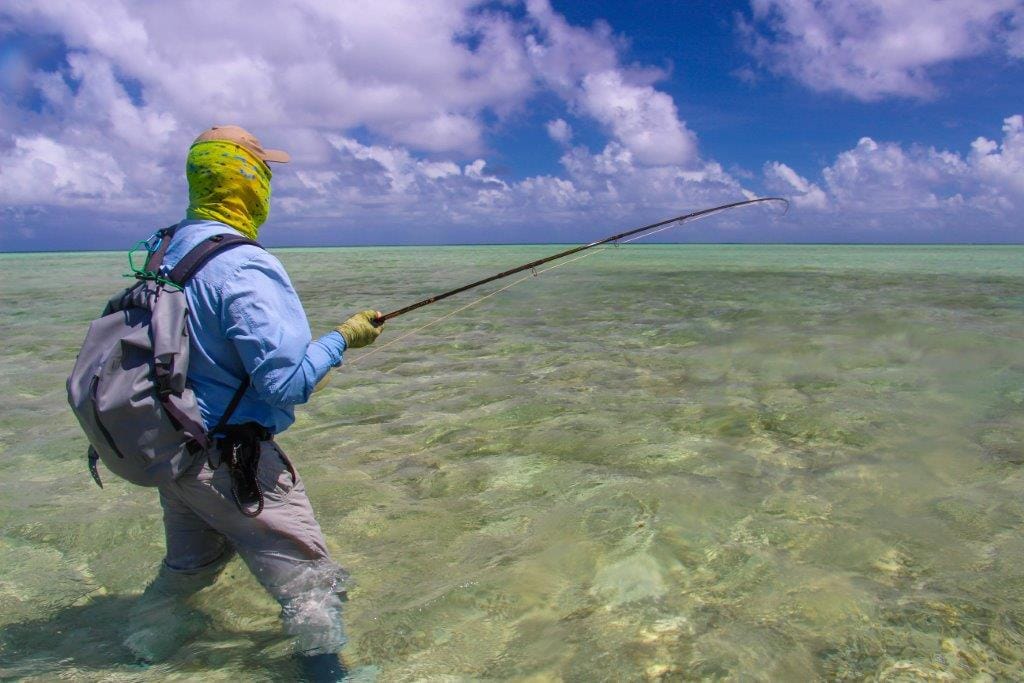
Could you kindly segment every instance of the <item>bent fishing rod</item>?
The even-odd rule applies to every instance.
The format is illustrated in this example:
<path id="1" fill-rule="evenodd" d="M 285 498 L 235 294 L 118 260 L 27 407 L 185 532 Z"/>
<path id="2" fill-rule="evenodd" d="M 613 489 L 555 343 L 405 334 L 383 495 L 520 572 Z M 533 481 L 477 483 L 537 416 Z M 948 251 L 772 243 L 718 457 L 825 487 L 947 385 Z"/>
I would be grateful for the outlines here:
<path id="1" fill-rule="evenodd" d="M 544 258 L 529 262 L 513 268 L 428 298 L 382 315 L 373 321 L 374 326 L 379 326 L 388 320 L 478 287 L 545 264 L 601 245 L 615 242 L 636 235 L 642 237 L 645 232 L 658 231 L 674 223 L 681 223 L 737 207 L 764 202 L 783 202 L 788 211 L 789 201 L 779 197 L 763 197 L 734 202 L 678 216 L 645 226 L 625 231 L 611 236 L 569 249 Z"/>

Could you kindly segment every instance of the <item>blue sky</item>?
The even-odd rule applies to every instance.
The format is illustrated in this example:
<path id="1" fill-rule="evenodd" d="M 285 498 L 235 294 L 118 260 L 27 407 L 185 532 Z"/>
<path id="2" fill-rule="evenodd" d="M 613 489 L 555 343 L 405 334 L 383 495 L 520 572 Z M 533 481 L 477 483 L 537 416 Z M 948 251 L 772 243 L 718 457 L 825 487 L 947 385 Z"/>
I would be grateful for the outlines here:
<path id="1" fill-rule="evenodd" d="M 789 215 L 758 209 L 732 213 L 662 235 L 667 240 L 745 242 L 1022 242 L 1024 230 L 1024 0 L 756 0 L 673 2 L 455 1 L 150 3 L 121 0 L 75 3 L 11 0 L 0 12 L 0 250 L 124 248 L 144 233 L 181 219 L 187 197 L 181 162 L 192 138 L 213 123 L 237 123 L 293 154 L 293 163 L 275 169 L 273 210 L 260 238 L 268 245 L 571 242 L 745 196 L 779 194 L 793 200 Z"/>

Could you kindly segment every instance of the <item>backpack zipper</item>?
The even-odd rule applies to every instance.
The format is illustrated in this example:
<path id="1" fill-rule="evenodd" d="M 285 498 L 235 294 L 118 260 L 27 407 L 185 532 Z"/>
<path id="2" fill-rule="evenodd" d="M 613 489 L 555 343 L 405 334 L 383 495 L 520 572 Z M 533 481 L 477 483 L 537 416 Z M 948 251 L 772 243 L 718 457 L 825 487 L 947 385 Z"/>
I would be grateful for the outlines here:
<path id="1" fill-rule="evenodd" d="M 100 419 L 99 410 L 97 404 L 97 394 L 99 377 L 95 376 L 92 383 L 91 389 L 93 412 L 94 420 L 109 446 L 119 458 L 124 459 L 124 455 L 116 445 L 111 435 Z"/>

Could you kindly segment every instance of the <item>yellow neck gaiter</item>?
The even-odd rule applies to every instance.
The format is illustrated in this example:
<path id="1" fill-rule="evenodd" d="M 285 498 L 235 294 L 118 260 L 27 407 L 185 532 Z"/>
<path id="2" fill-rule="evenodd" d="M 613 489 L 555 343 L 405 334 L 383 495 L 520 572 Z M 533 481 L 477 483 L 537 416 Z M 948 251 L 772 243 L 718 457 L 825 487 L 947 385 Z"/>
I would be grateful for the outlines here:
<path id="1" fill-rule="evenodd" d="M 185 216 L 189 219 L 205 219 L 218 221 L 233 227 L 251 239 L 256 239 L 259 227 L 265 222 L 269 213 L 271 192 L 270 183 L 272 174 L 267 165 L 241 146 L 227 141 L 216 140 L 197 143 L 190 148 L 185 166 L 189 189 L 189 206 Z"/>

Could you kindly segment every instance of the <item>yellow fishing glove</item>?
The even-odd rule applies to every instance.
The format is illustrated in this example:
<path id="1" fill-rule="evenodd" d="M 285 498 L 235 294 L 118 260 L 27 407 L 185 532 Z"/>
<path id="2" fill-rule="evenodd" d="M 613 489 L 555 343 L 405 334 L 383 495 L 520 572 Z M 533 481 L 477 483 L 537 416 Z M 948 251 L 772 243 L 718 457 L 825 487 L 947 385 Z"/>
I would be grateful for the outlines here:
<path id="1" fill-rule="evenodd" d="M 342 335 L 346 342 L 346 348 L 360 348 L 370 344 L 382 333 L 383 325 L 375 326 L 371 322 L 380 316 L 379 312 L 372 310 L 365 310 L 351 317 L 335 329 Z"/>

